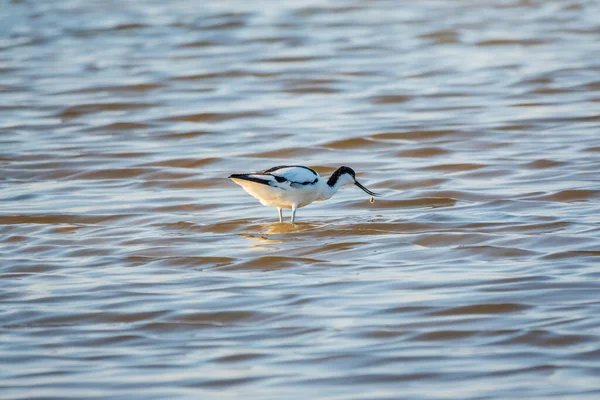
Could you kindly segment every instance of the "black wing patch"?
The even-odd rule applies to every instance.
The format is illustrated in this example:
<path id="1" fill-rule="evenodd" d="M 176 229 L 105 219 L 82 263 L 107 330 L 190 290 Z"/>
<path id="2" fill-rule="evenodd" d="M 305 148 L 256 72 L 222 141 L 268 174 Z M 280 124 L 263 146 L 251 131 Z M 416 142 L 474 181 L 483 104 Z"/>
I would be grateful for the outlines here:
<path id="1" fill-rule="evenodd" d="M 308 185 L 316 184 L 318 180 L 318 174 L 312 169 L 304 166 L 292 165 L 284 165 L 280 166 L 273 167 L 262 172 L 264 174 L 268 174 L 274 176 L 278 183 L 282 183 L 288 181 L 285 177 L 273 175 L 272 173 L 285 168 L 302 168 L 307 170 L 311 172 L 315 177 L 314 181 L 297 182 L 289 181 L 291 186 L 297 188 L 302 187 Z"/>
<path id="2" fill-rule="evenodd" d="M 267 185 L 270 185 L 270 180 L 263 179 L 249 176 L 248 174 L 233 174 L 228 177 L 231 178 L 240 179 L 254 182 Z"/>
<path id="3" fill-rule="evenodd" d="M 291 182 L 290 186 L 295 187 L 293 188 L 298 188 L 309 185 L 316 184 L 318 180 L 318 179 L 313 180 L 315 181 L 295 182 Z"/>
<path id="4" fill-rule="evenodd" d="M 298 188 L 309 185 L 316 184 L 318 181 L 317 173 L 313 170 L 309 168 L 301 166 L 277 166 L 256 174 L 271 175 L 278 183 L 289 182 L 291 187 Z M 315 179 L 313 181 L 297 182 L 289 181 L 285 177 L 274 175 L 271 173 L 284 168 L 290 168 L 292 167 L 297 167 L 306 169 L 310 171 L 315 175 Z M 245 180 L 267 185 L 272 186 L 272 180 L 263 179 L 252 176 L 254 174 L 233 174 L 228 177 L 233 178 Z"/>
<path id="5" fill-rule="evenodd" d="M 287 168 L 303 168 L 310 171 L 311 172 L 316 176 L 318 176 L 318 174 L 312 169 L 304 166 L 292 165 L 294 166 L 287 165 L 283 165 L 281 166 L 276 166 L 262 172 L 262 173 L 269 174 L 276 171 L 280 169 Z"/>

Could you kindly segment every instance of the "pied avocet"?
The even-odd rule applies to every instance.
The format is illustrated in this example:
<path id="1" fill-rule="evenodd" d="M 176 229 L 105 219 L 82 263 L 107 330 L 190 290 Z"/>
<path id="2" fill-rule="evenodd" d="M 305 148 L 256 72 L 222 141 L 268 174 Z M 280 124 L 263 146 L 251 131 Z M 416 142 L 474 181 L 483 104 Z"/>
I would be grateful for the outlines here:
<path id="1" fill-rule="evenodd" d="M 329 199 L 343 186 L 350 184 L 354 184 L 371 196 L 380 196 L 362 185 L 356 179 L 354 170 L 345 166 L 338 168 L 327 181 L 323 180 L 315 170 L 304 166 L 278 166 L 260 172 L 233 174 L 228 177 L 241 186 L 248 193 L 259 200 L 263 205 L 277 207 L 279 214 L 279 221 L 283 222 L 282 209 L 287 208 L 292 209 L 291 223 L 295 222 L 296 209 L 309 205 L 315 201 L 323 201 Z"/>

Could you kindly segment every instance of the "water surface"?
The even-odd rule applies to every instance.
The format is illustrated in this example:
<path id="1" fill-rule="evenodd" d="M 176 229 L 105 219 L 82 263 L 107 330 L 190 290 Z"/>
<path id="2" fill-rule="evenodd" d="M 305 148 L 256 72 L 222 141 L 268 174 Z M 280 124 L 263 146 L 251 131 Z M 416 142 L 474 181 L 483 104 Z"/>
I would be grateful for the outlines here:
<path id="1" fill-rule="evenodd" d="M 600 77 L 599 4 L 594 1 L 369 1 L 270 2 L 124 1 L 5 1 L 0 13 L 0 382 L 2 399 L 172 399 L 176 398 L 353 399 L 596 399 L 600 394 L 600 180 Z M 262 206 L 227 178 L 229 174 L 291 163 L 309 165 L 326 177 L 342 164 L 353 167 L 364 185 L 385 195 L 373 203 L 357 188 L 347 188 L 328 201 L 299 210 L 297 224 L 278 224 L 276 209 Z"/>

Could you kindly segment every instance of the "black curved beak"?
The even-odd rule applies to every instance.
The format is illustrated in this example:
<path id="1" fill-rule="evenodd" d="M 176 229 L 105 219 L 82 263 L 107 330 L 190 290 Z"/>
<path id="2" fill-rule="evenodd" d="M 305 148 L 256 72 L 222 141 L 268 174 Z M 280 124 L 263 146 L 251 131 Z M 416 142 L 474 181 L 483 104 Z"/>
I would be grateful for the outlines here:
<path id="1" fill-rule="evenodd" d="M 365 187 L 357 181 L 355 179 L 355 183 L 353 183 L 365 192 L 370 195 L 373 196 L 378 197 L 376 196 L 381 196 L 381 195 L 371 191 Z"/>

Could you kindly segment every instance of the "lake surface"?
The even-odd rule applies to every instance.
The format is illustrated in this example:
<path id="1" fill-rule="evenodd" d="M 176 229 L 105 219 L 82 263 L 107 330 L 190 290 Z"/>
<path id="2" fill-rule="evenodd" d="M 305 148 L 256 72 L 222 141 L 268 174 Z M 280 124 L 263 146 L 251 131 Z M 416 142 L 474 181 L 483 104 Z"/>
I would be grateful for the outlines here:
<path id="1" fill-rule="evenodd" d="M 0 12 L 0 398 L 4 399 L 159 399 L 238 398 L 283 399 L 599 399 L 600 388 L 600 2 L 580 0 L 400 1 L 122 1 L 3 1 Z M 326 177 L 342 164 L 354 167 L 362 184 L 384 195 L 373 203 L 356 187 L 347 187 L 328 201 L 298 210 L 296 225 L 278 223 L 276 209 L 262 206 L 226 176 L 286 164 L 308 165 Z"/>

